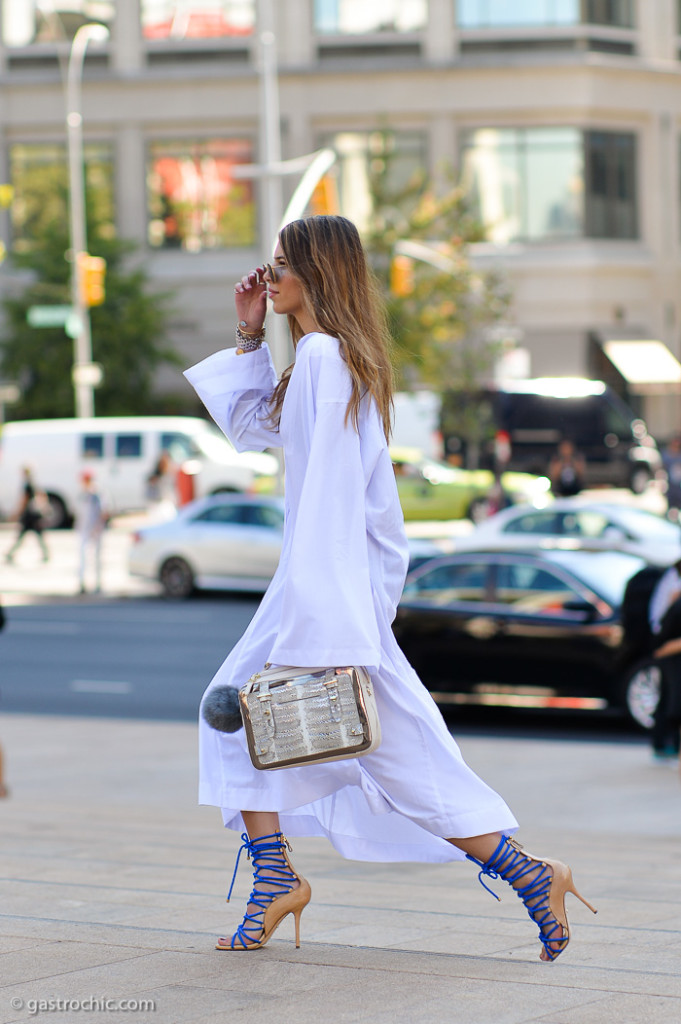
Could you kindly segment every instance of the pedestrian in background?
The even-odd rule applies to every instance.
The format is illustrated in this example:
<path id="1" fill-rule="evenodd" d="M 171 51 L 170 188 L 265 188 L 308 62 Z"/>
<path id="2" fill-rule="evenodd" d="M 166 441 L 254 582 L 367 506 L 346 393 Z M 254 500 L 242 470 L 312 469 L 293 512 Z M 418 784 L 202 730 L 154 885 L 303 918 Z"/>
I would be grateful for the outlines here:
<path id="1" fill-rule="evenodd" d="M 670 518 L 678 520 L 681 507 L 681 434 L 677 434 L 670 439 L 662 454 L 663 466 L 667 475 L 667 490 L 668 512 L 671 513 Z"/>
<path id="2" fill-rule="evenodd" d="M 23 482 L 20 503 L 16 515 L 19 525 L 19 530 L 15 542 L 5 555 L 6 562 L 11 563 L 16 552 L 22 544 L 26 534 L 30 532 L 34 533 L 41 548 L 44 562 L 49 561 L 49 552 L 43 536 L 43 496 L 39 494 L 34 484 L 30 467 L 23 467 Z"/>
<path id="3" fill-rule="evenodd" d="M 95 486 L 93 474 L 86 470 L 81 476 L 81 488 L 78 500 L 76 526 L 79 538 L 79 588 L 81 594 L 86 593 L 86 579 L 88 555 L 91 556 L 95 585 L 93 590 L 98 593 L 101 589 L 101 555 L 102 537 L 107 522 L 101 498 Z"/>
<path id="4" fill-rule="evenodd" d="M 672 565 L 664 572 L 653 591 L 649 606 L 649 621 L 655 647 L 654 654 L 661 672 L 659 700 L 655 711 L 651 737 L 653 757 L 660 761 L 678 758 L 681 744 L 681 559 Z"/>
<path id="5" fill-rule="evenodd" d="M 371 675 L 381 720 L 382 745 L 364 757 L 267 772 L 255 770 L 242 733 L 219 732 L 201 718 L 200 801 L 220 807 L 225 826 L 240 830 L 254 870 L 254 886 L 242 924 L 231 937 L 218 939 L 217 949 L 245 951 L 263 947 L 284 916 L 294 914 L 297 940 L 300 915 L 310 899 L 310 884 L 292 867 L 284 834 L 326 836 L 343 856 L 358 860 L 443 862 L 468 858 L 478 866 L 480 878 L 502 878 L 514 887 L 539 930 L 542 960 L 555 960 L 570 940 L 564 900 L 568 890 L 578 895 L 567 865 L 530 856 L 511 837 L 518 824 L 505 802 L 468 767 L 434 702 L 397 645 L 391 627 L 408 565 L 408 545 L 389 451 L 393 382 L 386 321 L 355 225 L 340 216 L 314 216 L 283 227 L 270 265 L 251 270 L 235 285 L 237 347 L 209 357 L 186 374 L 211 414 L 239 451 L 283 446 L 286 464 L 286 523 L 280 565 L 249 627 L 208 687 L 240 687 L 266 663 L 297 667 L 363 665 Z M 263 344 L 267 296 L 277 314 L 287 315 L 296 356 L 278 380 L 268 349 Z"/>
<path id="6" fill-rule="evenodd" d="M 586 464 L 584 458 L 576 449 L 574 443 L 569 439 L 565 438 L 560 441 L 557 451 L 550 460 L 549 469 L 549 476 L 553 493 L 557 496 L 564 497 L 576 495 L 583 489 Z"/>

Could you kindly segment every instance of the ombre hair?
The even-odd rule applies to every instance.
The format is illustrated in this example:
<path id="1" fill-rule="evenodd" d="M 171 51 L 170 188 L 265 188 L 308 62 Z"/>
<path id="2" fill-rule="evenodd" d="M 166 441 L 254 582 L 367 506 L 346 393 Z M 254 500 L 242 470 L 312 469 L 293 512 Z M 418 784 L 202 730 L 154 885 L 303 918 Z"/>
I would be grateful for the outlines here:
<path id="1" fill-rule="evenodd" d="M 391 342 L 383 304 L 370 269 L 355 225 L 344 217 L 325 215 L 292 221 L 281 230 L 279 240 L 288 271 L 297 277 L 302 286 L 304 304 L 320 332 L 337 338 L 352 380 L 352 390 L 345 417 L 358 429 L 360 404 L 366 393 L 375 399 L 387 440 L 390 435 L 392 423 L 393 372 L 390 357 Z M 273 393 L 271 401 L 273 421 L 278 425 L 293 363 L 283 373 Z M 289 314 L 287 318 L 295 349 L 303 333 L 296 319 Z"/>

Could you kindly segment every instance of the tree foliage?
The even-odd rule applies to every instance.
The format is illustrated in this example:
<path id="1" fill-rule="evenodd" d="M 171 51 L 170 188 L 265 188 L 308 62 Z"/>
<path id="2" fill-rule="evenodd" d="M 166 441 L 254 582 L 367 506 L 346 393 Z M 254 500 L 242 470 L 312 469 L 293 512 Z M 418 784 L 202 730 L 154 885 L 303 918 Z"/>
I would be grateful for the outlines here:
<path id="1" fill-rule="evenodd" d="M 390 191 L 389 157 L 375 165 L 372 175 L 373 212 L 366 240 L 372 262 L 385 296 L 394 340 L 398 387 L 408 390 L 424 385 L 440 392 L 450 389 L 473 397 L 489 374 L 504 345 L 495 331 L 506 315 L 511 298 L 499 272 L 477 270 L 471 262 L 470 244 L 484 239 L 482 228 L 471 212 L 463 188 L 450 179 L 440 191 L 424 174 L 413 177 L 401 191 Z M 413 288 L 407 295 L 396 295 L 390 290 L 390 262 L 404 240 L 424 245 L 438 266 L 420 259 L 413 262 Z M 458 433 L 476 444 L 491 428 L 479 420 L 475 399 L 459 403 Z"/>
<path id="2" fill-rule="evenodd" d="M 107 260 L 106 297 L 103 305 L 91 308 L 92 358 L 103 366 L 103 383 L 95 392 L 96 412 L 101 415 L 143 414 L 161 410 L 153 392 L 153 382 L 157 370 L 162 364 L 180 365 L 179 357 L 165 339 L 168 314 L 168 295 L 150 292 L 145 270 L 129 266 L 129 257 L 135 249 L 131 243 L 111 237 L 106 230 L 100 231 L 89 209 L 90 252 Z M 0 371 L 5 379 L 18 381 L 22 390 L 21 400 L 10 408 L 12 419 L 74 416 L 74 394 L 71 377 L 75 345 L 62 328 L 33 328 L 27 322 L 28 309 L 35 305 L 70 305 L 70 264 L 65 257 L 69 243 L 64 216 L 41 223 L 30 247 L 22 247 L 10 255 L 16 270 L 26 270 L 28 283 L 21 293 L 4 299 L 5 326 L 0 344 Z"/>

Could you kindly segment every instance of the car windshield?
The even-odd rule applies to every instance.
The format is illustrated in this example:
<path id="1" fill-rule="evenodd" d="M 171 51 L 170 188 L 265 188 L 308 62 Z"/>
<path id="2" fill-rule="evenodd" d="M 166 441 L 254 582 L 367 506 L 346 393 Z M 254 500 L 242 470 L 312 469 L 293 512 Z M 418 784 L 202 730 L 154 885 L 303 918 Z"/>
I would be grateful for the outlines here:
<path id="1" fill-rule="evenodd" d="M 653 540 L 667 540 L 678 544 L 681 539 L 681 530 L 679 525 L 643 509 L 629 508 L 618 509 L 617 519 L 630 533 Z"/>
<path id="2" fill-rule="evenodd" d="M 597 593 L 601 595 L 611 604 L 617 606 L 621 604 L 626 584 L 631 577 L 646 564 L 642 558 L 620 552 L 552 551 L 543 553 L 545 557 L 553 563 L 560 565 L 571 572 Z"/>

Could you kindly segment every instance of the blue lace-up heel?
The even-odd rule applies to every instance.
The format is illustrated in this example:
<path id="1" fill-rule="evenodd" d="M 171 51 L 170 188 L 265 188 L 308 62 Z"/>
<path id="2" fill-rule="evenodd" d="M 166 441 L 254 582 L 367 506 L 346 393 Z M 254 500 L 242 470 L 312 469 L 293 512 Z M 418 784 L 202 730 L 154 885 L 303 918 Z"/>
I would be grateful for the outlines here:
<path id="1" fill-rule="evenodd" d="M 483 875 L 493 879 L 500 878 L 511 884 L 524 904 L 530 917 L 539 926 L 539 937 L 545 953 L 541 958 L 553 962 L 564 950 L 570 941 L 570 932 L 565 907 L 565 894 L 570 891 L 596 915 L 597 910 L 583 898 L 574 885 L 571 869 L 561 862 L 537 858 L 523 851 L 522 846 L 513 839 L 503 837 L 491 858 L 485 864 L 467 853 L 466 857 L 481 868 L 478 877 L 484 888 L 496 898 L 500 899 L 484 881 Z M 525 879 L 525 884 L 519 884 L 521 879 Z"/>
<path id="2" fill-rule="evenodd" d="M 310 902 L 311 890 L 308 882 L 293 869 L 286 852 L 292 849 L 281 831 L 273 834 L 250 839 L 246 832 L 242 836 L 243 844 L 239 849 L 227 900 L 231 897 L 242 851 L 246 850 L 254 870 L 254 885 L 243 921 L 231 939 L 220 938 L 215 947 L 219 950 L 252 950 L 264 946 L 283 919 L 289 914 L 294 914 L 295 924 L 296 948 L 300 948 L 300 917 L 304 908 Z"/>

